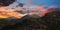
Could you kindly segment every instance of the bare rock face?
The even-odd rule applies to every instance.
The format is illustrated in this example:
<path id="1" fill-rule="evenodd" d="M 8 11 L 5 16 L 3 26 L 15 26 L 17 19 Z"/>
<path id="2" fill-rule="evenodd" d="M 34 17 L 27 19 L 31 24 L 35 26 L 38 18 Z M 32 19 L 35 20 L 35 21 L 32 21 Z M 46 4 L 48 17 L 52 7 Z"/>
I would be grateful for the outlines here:
<path id="1" fill-rule="evenodd" d="M 5 6 L 7 6 L 13 3 L 14 2 L 16 1 L 14 0 L 0 0 L 0 5 Z"/>

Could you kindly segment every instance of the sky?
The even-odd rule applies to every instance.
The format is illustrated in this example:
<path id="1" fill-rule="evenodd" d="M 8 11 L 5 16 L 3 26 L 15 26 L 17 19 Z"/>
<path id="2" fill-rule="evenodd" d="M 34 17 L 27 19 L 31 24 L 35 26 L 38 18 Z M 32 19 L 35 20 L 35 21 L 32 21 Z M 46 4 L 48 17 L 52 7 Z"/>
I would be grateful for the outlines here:
<path id="1" fill-rule="evenodd" d="M 53 5 L 54 5 L 58 7 L 60 7 L 60 3 L 59 5 L 60 1 L 60 0 L 32 0 L 32 1 L 34 5 L 41 5 L 47 7 Z M 18 2 L 26 4 L 30 4 L 29 3 L 31 0 L 17 0 Z M 14 5 L 17 5 L 18 3 L 16 1 Z"/>

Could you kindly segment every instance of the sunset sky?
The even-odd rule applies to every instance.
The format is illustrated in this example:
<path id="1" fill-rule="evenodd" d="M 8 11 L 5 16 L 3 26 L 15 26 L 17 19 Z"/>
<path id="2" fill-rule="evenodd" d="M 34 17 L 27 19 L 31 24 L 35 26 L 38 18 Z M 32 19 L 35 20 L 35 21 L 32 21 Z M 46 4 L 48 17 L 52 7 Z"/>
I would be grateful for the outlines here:
<path id="1" fill-rule="evenodd" d="M 60 6 L 59 2 L 60 4 L 60 0 L 32 0 L 34 6 L 35 5 L 42 5 L 46 7 L 53 5 L 58 6 L 56 7 L 60 7 Z M 29 4 L 31 0 L 17 0 L 18 2 L 26 4 Z M 15 5 L 19 4 L 15 2 L 15 4 L 13 5 Z"/>

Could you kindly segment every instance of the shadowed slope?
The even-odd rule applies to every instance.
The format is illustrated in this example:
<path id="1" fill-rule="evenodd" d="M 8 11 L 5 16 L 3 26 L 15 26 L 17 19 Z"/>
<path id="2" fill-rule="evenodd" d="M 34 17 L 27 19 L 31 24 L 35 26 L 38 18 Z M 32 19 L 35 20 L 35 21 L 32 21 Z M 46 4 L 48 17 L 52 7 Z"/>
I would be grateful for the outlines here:
<path id="1" fill-rule="evenodd" d="M 29 15 L 25 16 L 21 19 L 22 21 L 19 22 L 14 25 L 8 25 L 8 26 L 6 26 L 3 28 L 4 30 L 7 29 L 8 30 L 12 29 L 12 30 L 15 29 L 16 30 L 17 29 L 17 30 L 60 30 L 60 13 L 59 13 L 60 11 L 54 11 L 54 12 L 47 13 L 44 17 L 41 17 L 36 15 L 36 16 L 34 15 L 34 16 L 29 16 Z M 35 16 L 35 17 L 34 17 Z"/>

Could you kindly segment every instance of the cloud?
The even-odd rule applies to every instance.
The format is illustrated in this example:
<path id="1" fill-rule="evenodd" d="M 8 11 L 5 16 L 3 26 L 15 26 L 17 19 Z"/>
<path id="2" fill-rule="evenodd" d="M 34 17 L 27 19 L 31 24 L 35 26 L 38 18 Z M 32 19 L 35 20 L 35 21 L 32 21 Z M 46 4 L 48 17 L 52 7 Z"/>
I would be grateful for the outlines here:
<path id="1" fill-rule="evenodd" d="M 26 4 L 29 4 L 29 0 L 17 0 L 18 2 Z"/>

